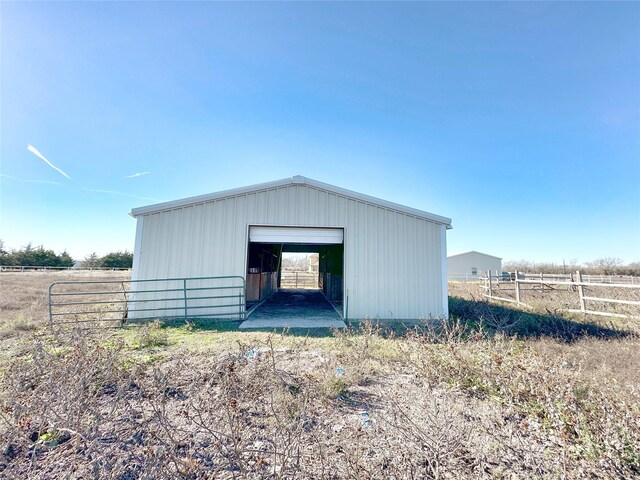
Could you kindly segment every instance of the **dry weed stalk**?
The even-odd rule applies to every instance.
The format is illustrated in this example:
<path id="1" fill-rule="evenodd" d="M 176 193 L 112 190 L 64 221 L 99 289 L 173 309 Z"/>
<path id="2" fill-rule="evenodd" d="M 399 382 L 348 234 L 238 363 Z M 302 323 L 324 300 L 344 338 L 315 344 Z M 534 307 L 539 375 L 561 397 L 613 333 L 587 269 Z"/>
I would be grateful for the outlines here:
<path id="1" fill-rule="evenodd" d="M 405 402 L 400 403 L 397 398 L 392 398 L 389 415 L 382 418 L 387 430 L 386 438 L 390 450 L 396 452 L 400 447 L 407 451 L 403 462 L 396 466 L 396 475 L 403 475 L 412 478 L 427 478 L 438 480 L 456 471 L 461 473 L 467 471 L 472 459 L 469 455 L 468 444 L 472 431 L 469 425 L 464 423 L 459 415 L 450 407 L 444 407 L 437 397 L 431 396 L 409 405 Z M 394 442 L 399 440 L 403 443 L 401 447 Z"/>

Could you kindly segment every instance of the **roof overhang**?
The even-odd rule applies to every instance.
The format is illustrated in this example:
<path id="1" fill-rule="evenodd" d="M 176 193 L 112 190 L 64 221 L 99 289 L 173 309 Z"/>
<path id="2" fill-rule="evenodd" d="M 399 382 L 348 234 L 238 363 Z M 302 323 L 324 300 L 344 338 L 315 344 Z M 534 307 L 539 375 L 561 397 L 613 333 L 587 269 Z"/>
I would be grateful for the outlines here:
<path id="1" fill-rule="evenodd" d="M 192 205 L 199 204 L 244 194 L 266 190 L 291 185 L 307 185 L 339 195 L 355 199 L 375 205 L 408 214 L 440 224 L 445 225 L 447 229 L 452 228 L 450 218 L 441 216 L 352 191 L 314 180 L 301 176 L 294 177 L 217 192 L 166 202 L 141 207 L 132 209 L 130 214 L 134 217 L 161 212 Z"/>

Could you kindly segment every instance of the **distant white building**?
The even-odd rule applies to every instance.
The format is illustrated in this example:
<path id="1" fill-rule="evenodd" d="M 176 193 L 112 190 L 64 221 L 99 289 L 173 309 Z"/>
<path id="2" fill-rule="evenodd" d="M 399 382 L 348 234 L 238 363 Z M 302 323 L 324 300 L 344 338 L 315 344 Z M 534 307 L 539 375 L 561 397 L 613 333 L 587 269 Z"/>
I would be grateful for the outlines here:
<path id="1" fill-rule="evenodd" d="M 502 258 L 475 251 L 470 251 L 461 254 L 453 255 L 447 257 L 447 271 L 449 280 L 466 281 L 472 281 L 482 277 L 488 270 L 494 274 L 499 275 L 502 270 Z"/>

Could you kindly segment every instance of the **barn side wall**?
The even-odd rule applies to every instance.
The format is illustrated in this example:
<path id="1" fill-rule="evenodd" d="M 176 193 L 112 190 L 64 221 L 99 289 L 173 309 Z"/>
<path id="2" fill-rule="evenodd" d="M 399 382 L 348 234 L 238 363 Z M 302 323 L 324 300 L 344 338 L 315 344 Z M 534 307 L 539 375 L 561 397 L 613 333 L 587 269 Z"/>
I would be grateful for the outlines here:
<path id="1" fill-rule="evenodd" d="M 462 281 L 469 280 L 474 280 L 483 276 L 488 269 L 494 274 L 501 271 L 501 259 L 475 252 L 470 253 L 453 256 L 447 259 L 447 270 L 449 279 Z M 477 274 L 472 276 L 472 267 L 477 268 Z"/>
<path id="2" fill-rule="evenodd" d="M 446 315 L 446 284 L 443 279 L 447 246 L 443 239 L 444 226 L 436 223 L 370 203 L 329 192 L 311 185 L 296 184 L 242 194 L 138 217 L 141 233 L 135 254 L 137 269 L 135 273 L 138 279 L 232 275 L 245 276 L 248 225 L 345 227 L 345 294 L 348 298 L 348 318 L 414 319 Z"/>

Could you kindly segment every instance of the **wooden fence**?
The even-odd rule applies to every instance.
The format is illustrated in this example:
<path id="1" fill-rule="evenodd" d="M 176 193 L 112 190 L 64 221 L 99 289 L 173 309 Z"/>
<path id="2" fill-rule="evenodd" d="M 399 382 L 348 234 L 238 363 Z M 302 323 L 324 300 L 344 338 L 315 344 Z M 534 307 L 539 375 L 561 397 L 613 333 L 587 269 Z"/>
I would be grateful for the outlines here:
<path id="1" fill-rule="evenodd" d="M 614 275 L 592 274 L 581 274 L 582 281 L 586 283 L 628 284 L 635 284 L 640 285 L 640 277 L 625 275 Z M 564 282 L 574 281 L 576 273 L 569 273 L 563 274 L 555 273 L 551 274 L 547 273 L 539 273 L 535 274 L 529 273 L 520 273 L 521 278 L 537 280 L 539 279 L 563 281 Z"/>
<path id="2" fill-rule="evenodd" d="M 566 311 L 604 316 L 628 318 L 640 318 L 640 308 L 637 314 L 625 314 L 614 312 L 607 312 L 588 308 L 587 302 L 592 302 L 633 306 L 640 306 L 640 301 L 589 295 L 585 294 L 587 288 L 593 289 L 599 287 L 609 289 L 623 289 L 634 292 L 640 292 L 640 284 L 616 283 L 586 281 L 578 270 L 576 273 L 570 275 L 565 279 L 558 279 L 551 275 L 546 276 L 542 274 L 534 276 L 515 272 L 511 280 L 506 280 L 487 271 L 482 279 L 485 283 L 480 287 L 485 291 L 482 295 L 490 300 L 495 300 L 512 303 L 530 308 L 530 306 L 522 300 L 523 292 L 527 290 L 535 290 L 541 292 L 555 290 L 562 288 L 578 296 L 580 309 L 565 309 Z M 514 291 L 514 298 L 507 298 L 499 295 L 505 291 Z"/>

